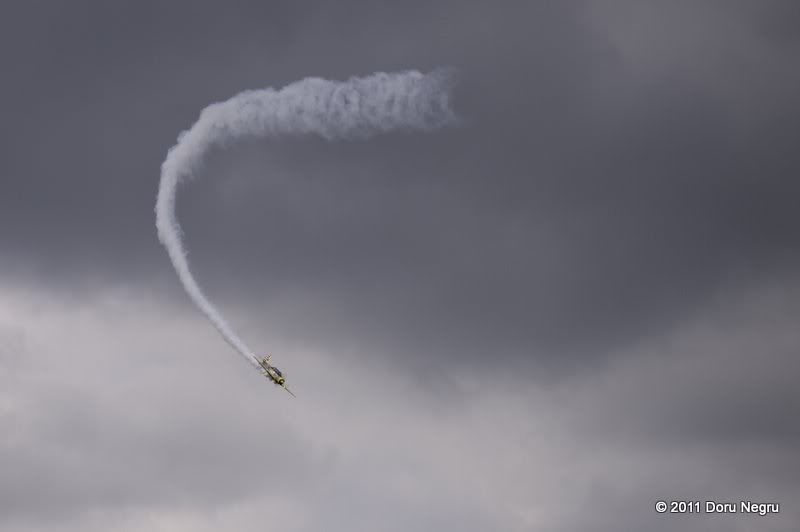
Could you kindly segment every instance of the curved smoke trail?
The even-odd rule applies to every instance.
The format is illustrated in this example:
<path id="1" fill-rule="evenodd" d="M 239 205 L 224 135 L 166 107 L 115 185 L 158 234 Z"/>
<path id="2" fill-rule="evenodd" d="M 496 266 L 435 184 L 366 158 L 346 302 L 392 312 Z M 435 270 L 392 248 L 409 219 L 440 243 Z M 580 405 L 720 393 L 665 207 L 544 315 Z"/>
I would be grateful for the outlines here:
<path id="1" fill-rule="evenodd" d="M 382 73 L 341 82 L 310 78 L 292 84 L 280 90 L 268 89 L 245 91 L 224 102 L 215 103 L 205 108 L 194 126 L 179 135 L 177 144 L 170 149 L 161 169 L 161 178 L 155 211 L 158 234 L 187 293 L 229 344 L 252 363 L 257 366 L 255 355 L 233 330 L 207 297 L 193 276 L 182 240 L 182 232 L 175 214 L 176 188 L 182 181 L 192 178 L 210 147 L 224 145 L 245 137 L 281 137 L 291 135 L 317 134 L 328 140 L 362 138 L 393 130 L 432 129 L 456 123 L 456 117 L 449 105 L 449 93 L 453 83 L 452 72 L 443 69 L 427 74 L 412 71 L 388 74 Z"/>

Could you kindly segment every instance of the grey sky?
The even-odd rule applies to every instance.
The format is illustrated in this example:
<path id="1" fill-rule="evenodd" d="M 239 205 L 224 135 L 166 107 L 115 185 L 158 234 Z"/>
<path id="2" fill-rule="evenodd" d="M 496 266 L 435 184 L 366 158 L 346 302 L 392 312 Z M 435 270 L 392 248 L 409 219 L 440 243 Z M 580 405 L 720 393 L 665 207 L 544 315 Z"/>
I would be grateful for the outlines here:
<path id="1" fill-rule="evenodd" d="M 31 2 L 5 6 L 0 21 L 3 112 L 0 173 L 0 530 L 264 530 L 277 515 L 284 530 L 517 530 L 790 531 L 798 526 L 800 435 L 797 428 L 798 320 L 800 77 L 800 11 L 794 2 L 387 2 L 79 3 Z M 424 70 L 451 65 L 461 73 L 454 104 L 466 121 L 458 130 L 380 136 L 365 142 L 250 141 L 213 154 L 197 181 L 179 190 L 178 211 L 197 278 L 250 345 L 273 353 L 300 397 L 291 402 L 257 379 L 190 304 L 156 238 L 153 211 L 161 161 L 204 106 L 249 88 L 280 87 L 309 75 L 335 78 L 412 68 Z M 652 509 L 656 499 L 691 498 L 780 500 L 778 516 L 658 516 Z"/>

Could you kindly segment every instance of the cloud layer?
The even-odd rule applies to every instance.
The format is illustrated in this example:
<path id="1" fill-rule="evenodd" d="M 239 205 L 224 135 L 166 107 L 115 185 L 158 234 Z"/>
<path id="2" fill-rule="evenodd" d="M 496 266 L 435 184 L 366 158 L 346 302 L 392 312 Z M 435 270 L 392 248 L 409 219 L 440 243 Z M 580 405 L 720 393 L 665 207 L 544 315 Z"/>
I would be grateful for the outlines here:
<path id="1" fill-rule="evenodd" d="M 513 530 L 679 530 L 687 523 L 679 517 L 655 515 L 652 504 L 660 498 L 781 501 L 782 514 L 767 517 L 699 516 L 695 522 L 705 530 L 763 530 L 788 532 L 796 521 L 798 439 L 787 404 L 794 399 L 798 336 L 790 316 L 797 311 L 797 282 L 791 295 L 768 286 L 726 298 L 664 339 L 643 342 L 604 370 L 545 385 L 533 385 L 527 376 L 498 367 L 486 375 L 455 367 L 436 391 L 417 384 L 414 371 L 398 371 L 377 358 L 365 364 L 360 354 L 336 358 L 332 352 L 286 348 L 282 350 L 299 395 L 295 402 L 276 393 L 257 376 L 223 355 L 226 346 L 191 312 L 181 319 L 154 293 L 106 292 L 77 306 L 35 291 L 4 288 L 0 418 L 5 436 L 0 451 L 1 530 L 143 530 L 157 526 L 181 530 L 209 530 L 223 526 L 259 531 L 265 514 L 281 511 L 289 531 L 352 530 L 355 511 L 360 529 Z"/>

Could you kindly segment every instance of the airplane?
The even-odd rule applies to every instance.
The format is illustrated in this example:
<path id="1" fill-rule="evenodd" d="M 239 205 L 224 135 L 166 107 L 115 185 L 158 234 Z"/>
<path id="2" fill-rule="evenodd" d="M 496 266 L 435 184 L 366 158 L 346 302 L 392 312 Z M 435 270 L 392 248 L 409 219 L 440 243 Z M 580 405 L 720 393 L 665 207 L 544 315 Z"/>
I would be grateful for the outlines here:
<path id="1" fill-rule="evenodd" d="M 271 353 L 265 357 L 258 361 L 262 370 L 262 374 L 273 382 L 281 387 L 294 397 L 296 397 L 286 385 L 285 382 L 285 378 L 280 370 L 276 367 L 270 364 L 271 357 Z"/>

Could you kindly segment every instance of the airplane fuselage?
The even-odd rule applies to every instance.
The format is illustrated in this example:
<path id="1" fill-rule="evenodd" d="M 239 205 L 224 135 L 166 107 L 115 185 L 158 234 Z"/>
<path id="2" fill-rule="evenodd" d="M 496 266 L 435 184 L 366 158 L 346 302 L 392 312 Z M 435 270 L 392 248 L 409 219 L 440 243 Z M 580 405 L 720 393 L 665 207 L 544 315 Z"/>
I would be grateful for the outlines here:
<path id="1" fill-rule="evenodd" d="M 274 383 L 282 387 L 293 396 L 295 395 L 286 387 L 286 380 L 281 371 L 276 367 L 271 365 L 269 362 L 271 354 L 266 357 L 258 360 L 260 366 L 265 377 L 266 377 Z"/>

